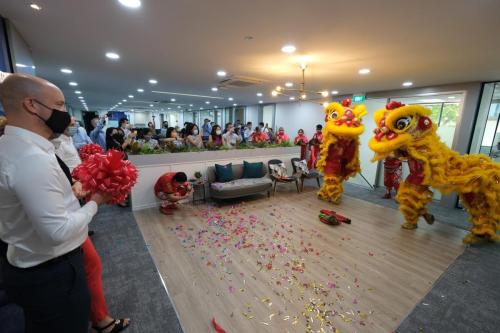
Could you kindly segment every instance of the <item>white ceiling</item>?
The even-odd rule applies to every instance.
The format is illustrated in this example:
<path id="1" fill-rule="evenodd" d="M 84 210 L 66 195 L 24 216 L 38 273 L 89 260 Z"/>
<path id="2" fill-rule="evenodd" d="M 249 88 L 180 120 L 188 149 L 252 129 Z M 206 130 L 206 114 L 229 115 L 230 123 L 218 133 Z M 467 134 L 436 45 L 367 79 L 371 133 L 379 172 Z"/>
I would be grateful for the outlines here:
<path id="1" fill-rule="evenodd" d="M 133 93 L 135 102 L 124 103 L 125 108 L 148 107 L 152 101 L 167 100 L 174 96 L 154 94 L 151 90 L 207 95 L 225 98 L 210 105 L 227 106 L 233 104 L 226 97 L 234 97 L 236 103 L 245 105 L 274 101 L 269 92 L 273 86 L 289 81 L 298 82 L 300 74 L 296 56 L 286 55 L 279 50 L 285 43 L 293 43 L 298 47 L 297 55 L 311 56 L 306 80 L 310 89 L 337 90 L 341 93 L 366 92 L 400 88 L 403 81 L 411 80 L 417 86 L 473 81 L 500 80 L 500 0 L 424 0 L 412 1 L 390 0 L 359 0 L 355 1 L 327 0 L 296 1 L 292 0 L 142 0 L 142 7 L 137 10 L 126 9 L 115 0 L 32 0 L 1 0 L 0 14 L 12 22 L 32 49 L 38 75 L 53 81 L 63 89 L 69 102 L 78 106 L 77 97 L 67 82 L 77 81 L 90 109 L 109 108 Z M 214 93 L 209 89 L 219 81 L 215 72 L 222 68 L 232 75 L 244 75 L 268 80 L 263 86 L 225 90 Z M 176 96 L 177 102 L 185 106 L 192 103 L 197 107 L 206 107 L 205 98 L 192 98 Z M 120 61 L 112 62 L 103 55 L 108 51 L 115 51 L 121 55 Z M 371 75 L 360 76 L 357 71 L 365 66 L 371 69 Z M 73 75 L 64 75 L 59 70 L 62 66 L 73 69 Z M 43 7 L 41 11 L 35 11 L 28 6 L 34 1 Z M 153 77 L 160 82 L 153 88 L 147 81 Z M 261 99 L 255 95 L 258 91 L 265 93 Z M 143 88 L 147 92 L 139 94 L 136 88 Z M 253 36 L 253 40 L 245 40 L 244 36 Z"/>

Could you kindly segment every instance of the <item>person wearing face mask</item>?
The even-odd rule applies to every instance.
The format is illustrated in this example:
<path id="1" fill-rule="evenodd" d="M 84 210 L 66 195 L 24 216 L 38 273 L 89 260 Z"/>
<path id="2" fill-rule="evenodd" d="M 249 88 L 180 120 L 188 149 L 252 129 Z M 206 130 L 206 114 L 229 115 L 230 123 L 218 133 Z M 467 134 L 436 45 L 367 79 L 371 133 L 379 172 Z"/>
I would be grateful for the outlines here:
<path id="1" fill-rule="evenodd" d="M 176 148 L 179 148 L 183 146 L 184 145 L 183 140 L 182 140 L 178 137 L 178 133 L 177 129 L 173 127 L 169 127 L 167 131 L 167 137 L 164 141 L 172 145 Z"/>
<path id="2" fill-rule="evenodd" d="M 197 125 L 192 123 L 189 123 L 186 128 L 186 132 L 187 134 L 186 138 L 186 142 L 189 147 L 203 148 L 203 141 Z"/>
<path id="3" fill-rule="evenodd" d="M 82 245 L 87 238 L 88 225 L 97 211 L 98 206 L 110 200 L 110 195 L 97 192 L 82 207 L 73 193 L 71 185 L 62 169 L 65 164 L 56 157 L 54 145 L 48 140 L 63 133 L 70 124 L 71 118 L 65 108 L 65 99 L 60 89 L 46 80 L 25 74 L 11 74 L 0 85 L 0 99 L 9 121 L 4 134 L 0 139 L 0 205 L 2 209 L 0 216 L 0 239 L 8 245 L 7 260 L 2 261 L 2 281 L 10 300 L 23 308 L 26 332 L 64 332 L 87 333 L 90 308 L 90 296 L 85 272 Z"/>
<path id="4" fill-rule="evenodd" d="M 214 125 L 212 128 L 211 134 L 208 138 L 208 146 L 211 147 L 220 147 L 225 145 L 225 141 L 223 137 L 221 127 L 218 125 Z"/>
<path id="5" fill-rule="evenodd" d="M 155 134 L 155 130 L 151 129 L 146 133 L 144 134 L 143 139 L 139 140 L 138 141 L 142 148 L 143 147 L 147 146 L 149 149 L 153 150 L 159 147 L 158 141 L 156 139 L 152 139 Z"/>
<path id="6" fill-rule="evenodd" d="M 320 146 L 323 140 L 322 127 L 321 123 L 316 126 L 316 131 L 312 138 L 309 142 L 310 151 L 310 155 L 308 163 L 308 168 L 312 170 L 316 168 L 316 164 L 319 159 L 320 150 Z"/>
<path id="7" fill-rule="evenodd" d="M 253 122 L 247 122 L 247 124 L 243 131 L 243 142 L 247 142 L 251 141 L 251 137 L 253 132 L 252 123 Z"/>
<path id="8" fill-rule="evenodd" d="M 295 145 L 299 145 L 301 148 L 300 158 L 301 160 L 305 160 L 306 159 L 307 145 L 309 140 L 308 140 L 307 136 L 305 136 L 303 128 L 298 130 L 298 135 L 295 137 L 294 142 Z"/>
<path id="9" fill-rule="evenodd" d="M 251 142 L 255 144 L 261 144 L 267 142 L 268 138 L 266 134 L 263 132 L 259 126 L 257 126 L 252 134 L 251 138 Z"/>
<path id="10" fill-rule="evenodd" d="M 285 132 L 283 127 L 279 127 L 278 132 L 275 137 L 275 143 L 277 144 L 281 144 L 285 142 L 289 142 L 289 137 Z"/>
<path id="11" fill-rule="evenodd" d="M 225 146 L 228 148 L 235 148 L 237 144 L 239 144 L 242 140 L 241 136 L 237 135 L 234 131 L 234 125 L 230 122 L 226 124 L 225 129 L 226 127 L 226 132 L 223 136 L 223 138 L 225 142 Z"/>
<path id="12" fill-rule="evenodd" d="M 79 121 L 76 121 L 75 125 L 75 129 L 71 130 L 73 141 L 76 149 L 78 150 L 84 145 L 93 143 L 89 136 L 88 135 L 84 127 L 82 127 Z"/>
<path id="13" fill-rule="evenodd" d="M 82 162 L 78 153 L 73 143 L 72 134 L 76 129 L 75 125 L 75 121 L 72 117 L 71 125 L 66 128 L 62 134 L 57 137 L 53 138 L 51 141 L 55 148 L 55 152 L 58 157 L 66 164 L 71 172 L 72 172 L 74 168 Z"/>
<path id="14" fill-rule="evenodd" d="M 106 121 L 107 115 L 105 115 L 101 117 L 95 117 L 91 120 L 91 124 L 93 128 L 89 135 L 93 143 L 100 145 L 105 151 L 106 147 L 106 138 L 104 128 L 106 124 Z"/>

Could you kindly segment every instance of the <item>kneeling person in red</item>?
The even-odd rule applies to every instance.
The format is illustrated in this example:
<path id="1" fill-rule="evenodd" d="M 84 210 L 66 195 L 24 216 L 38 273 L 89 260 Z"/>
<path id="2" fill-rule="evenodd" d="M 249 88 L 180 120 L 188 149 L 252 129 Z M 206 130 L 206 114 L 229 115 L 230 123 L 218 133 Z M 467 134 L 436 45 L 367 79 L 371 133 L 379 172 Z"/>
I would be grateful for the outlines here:
<path id="1" fill-rule="evenodd" d="M 193 190 L 191 186 L 187 181 L 187 175 L 183 172 L 170 172 L 162 175 L 157 181 L 154 188 L 155 194 L 162 202 L 160 208 L 160 212 L 167 215 L 172 215 L 172 209 L 178 209 L 179 201 L 186 198 L 192 194 Z"/>

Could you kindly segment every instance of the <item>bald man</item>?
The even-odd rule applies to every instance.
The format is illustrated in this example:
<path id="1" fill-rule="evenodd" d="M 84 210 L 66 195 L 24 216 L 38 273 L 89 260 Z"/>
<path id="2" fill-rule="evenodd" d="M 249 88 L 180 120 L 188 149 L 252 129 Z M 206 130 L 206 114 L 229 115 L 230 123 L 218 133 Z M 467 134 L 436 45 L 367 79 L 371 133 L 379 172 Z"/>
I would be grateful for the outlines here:
<path id="1" fill-rule="evenodd" d="M 87 237 L 88 224 L 96 213 L 98 206 L 110 198 L 98 193 L 94 195 L 88 203 L 81 207 L 56 159 L 53 145 L 49 140 L 63 132 L 72 120 L 65 109 L 65 101 L 61 90 L 48 81 L 28 75 L 11 74 L 0 85 L 0 99 L 8 119 L 4 134 L 0 139 L 0 239 L 8 244 L 7 261 L 2 260 L 2 273 L 8 297 L 23 308 L 25 316 L 26 332 L 62 332 L 87 333 L 90 304 L 89 294 L 84 270 L 81 246 Z"/>

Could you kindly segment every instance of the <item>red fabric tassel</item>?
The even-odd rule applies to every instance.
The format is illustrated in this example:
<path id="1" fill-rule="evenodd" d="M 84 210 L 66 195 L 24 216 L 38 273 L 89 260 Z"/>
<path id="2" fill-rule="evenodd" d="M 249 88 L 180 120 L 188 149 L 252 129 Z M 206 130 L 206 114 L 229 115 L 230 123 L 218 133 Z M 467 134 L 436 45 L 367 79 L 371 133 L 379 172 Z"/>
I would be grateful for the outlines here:
<path id="1" fill-rule="evenodd" d="M 212 323 L 214 330 L 218 333 L 226 333 L 226 332 L 215 320 L 215 318 L 212 319 Z"/>
<path id="2" fill-rule="evenodd" d="M 84 191 L 89 191 L 89 197 L 98 191 L 105 192 L 111 194 L 112 198 L 109 203 L 114 204 L 122 202 L 126 199 L 132 188 L 135 184 L 137 179 L 137 170 L 133 164 L 129 161 L 124 161 L 122 152 L 115 150 L 111 150 L 104 154 L 97 153 L 91 155 L 84 161 L 74 169 L 72 174 L 73 178 L 81 182 Z"/>
<path id="3" fill-rule="evenodd" d="M 100 145 L 96 144 L 89 144 L 82 146 L 79 150 L 79 155 L 82 161 L 84 161 L 91 155 L 98 153 L 102 154 L 105 152 L 104 151 Z"/>

